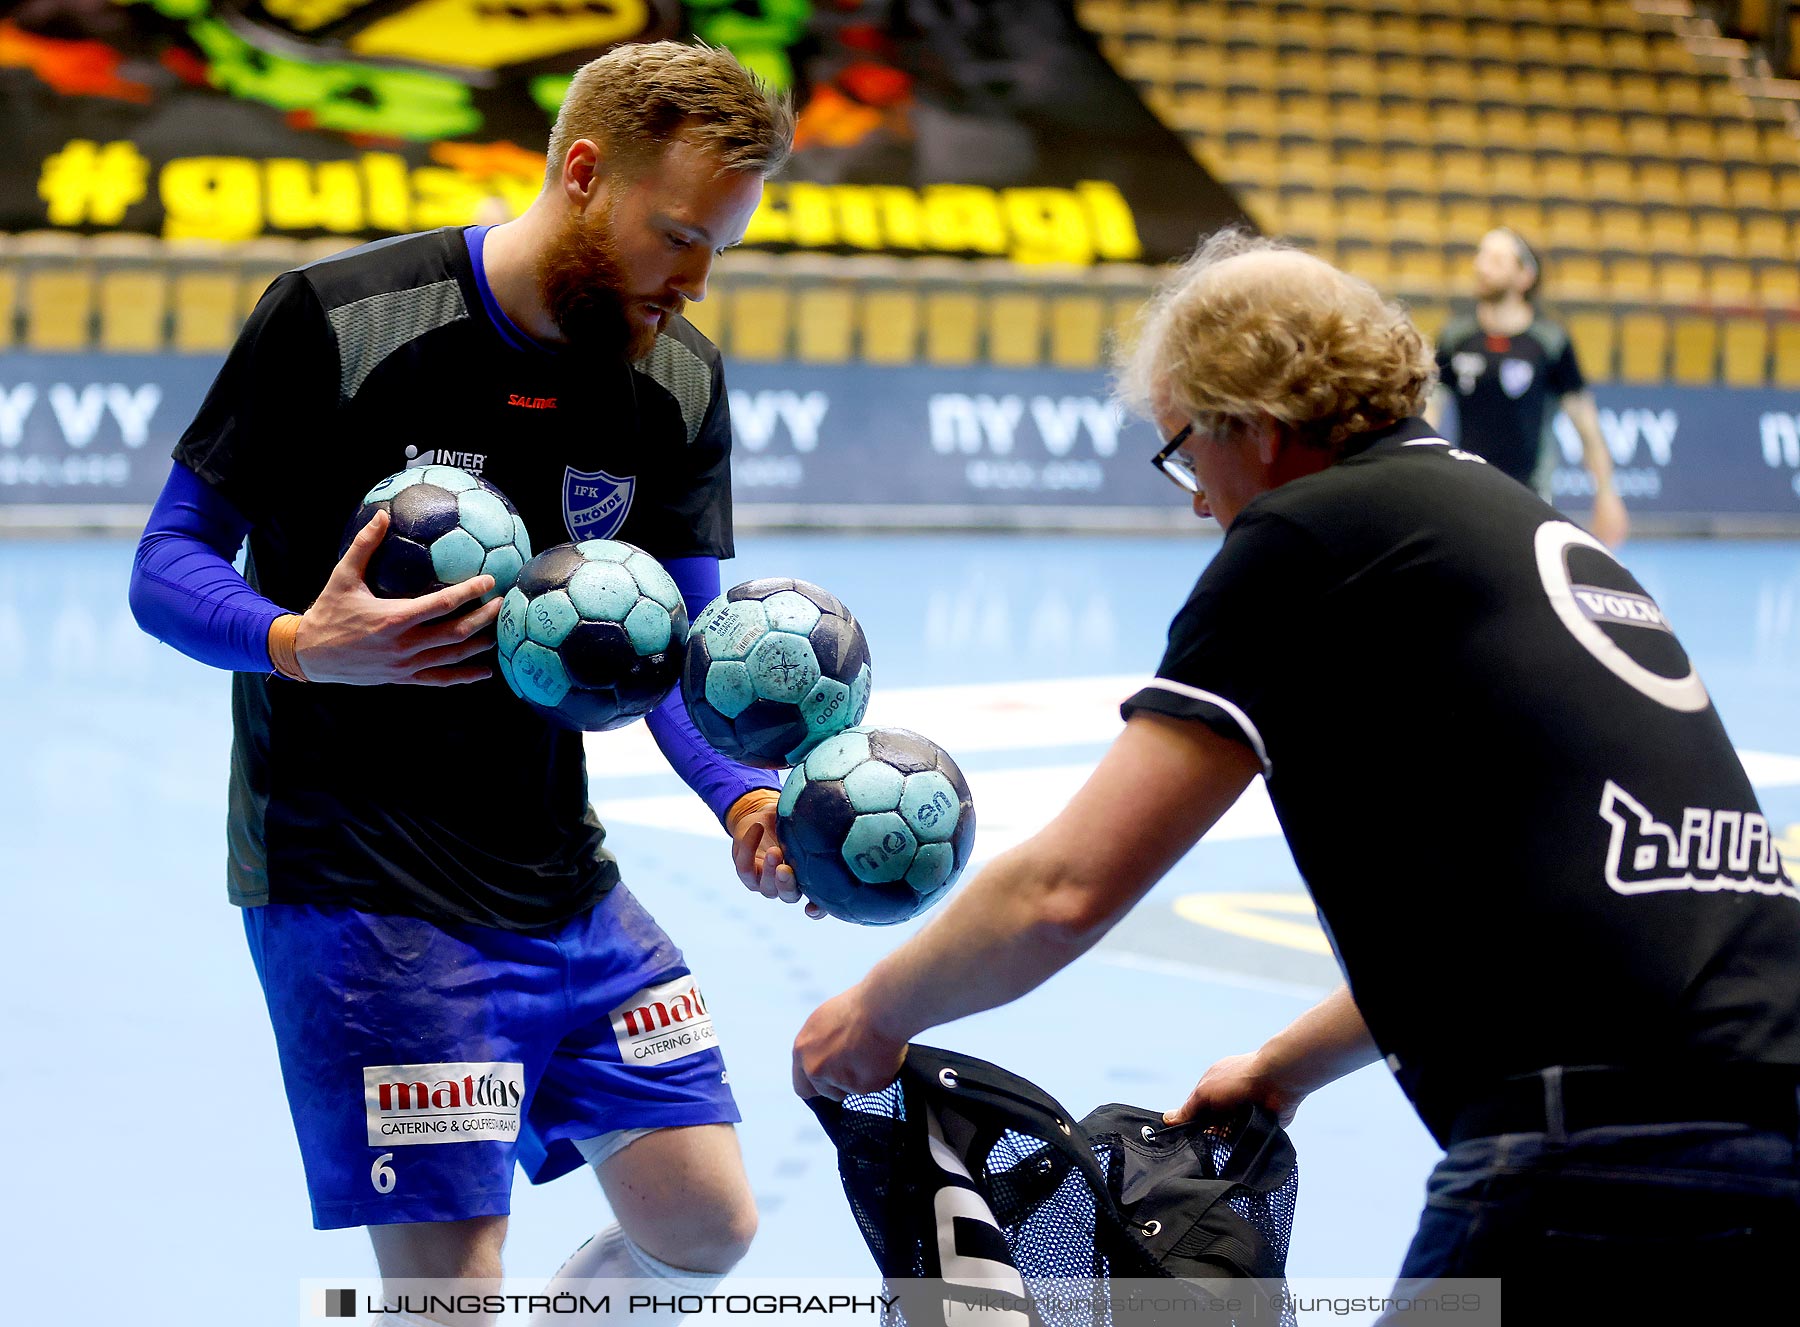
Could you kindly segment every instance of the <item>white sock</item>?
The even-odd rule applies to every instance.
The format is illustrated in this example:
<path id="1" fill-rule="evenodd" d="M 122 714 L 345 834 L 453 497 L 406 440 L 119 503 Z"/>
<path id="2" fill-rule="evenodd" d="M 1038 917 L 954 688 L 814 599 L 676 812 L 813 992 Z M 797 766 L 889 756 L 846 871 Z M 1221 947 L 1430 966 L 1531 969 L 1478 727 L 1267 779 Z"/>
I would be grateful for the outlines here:
<path id="1" fill-rule="evenodd" d="M 563 1264 L 547 1288 L 548 1295 L 568 1294 L 593 1300 L 609 1295 L 612 1314 L 583 1317 L 569 1314 L 534 1316 L 533 1327 L 575 1327 L 589 1321 L 596 1323 L 628 1316 L 631 1295 L 656 1296 L 665 1300 L 672 1296 L 708 1294 L 721 1283 L 725 1274 L 685 1270 L 660 1261 L 632 1242 L 616 1223 L 589 1239 Z M 682 1315 L 665 1310 L 654 1315 L 660 1324 L 677 1322 Z M 647 1319 L 652 1316 L 646 1307 L 636 1315 Z"/>

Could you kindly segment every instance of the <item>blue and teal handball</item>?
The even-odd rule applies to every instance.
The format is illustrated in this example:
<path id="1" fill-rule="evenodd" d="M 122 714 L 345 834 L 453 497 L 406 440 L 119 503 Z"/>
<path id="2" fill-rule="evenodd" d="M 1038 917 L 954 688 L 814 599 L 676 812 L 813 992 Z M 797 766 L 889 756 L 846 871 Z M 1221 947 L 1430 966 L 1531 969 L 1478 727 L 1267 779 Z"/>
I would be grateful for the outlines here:
<path id="1" fill-rule="evenodd" d="M 740 584 L 711 601 L 693 622 L 683 674 L 683 696 L 690 716 L 706 741 L 724 754 L 748 764 L 776 768 L 793 765 L 823 741 L 861 722 L 868 706 L 871 680 L 870 653 L 862 627 L 839 600 L 813 583 L 785 578 L 766 578 Z"/>
<path id="2" fill-rule="evenodd" d="M 950 755 L 932 741 L 908 730 L 856 727 L 823 741 L 787 774 L 778 805 L 778 836 L 804 896 L 830 915 L 862 925 L 885 925 L 906 921 L 934 905 L 952 886 L 971 856 L 977 821 L 966 779 Z"/>
<path id="3" fill-rule="evenodd" d="M 573 729 L 603 731 L 624 726 L 653 710 L 679 682 L 689 621 L 678 587 L 660 563 L 645 551 L 623 541 L 591 540 L 555 546 L 530 559 L 504 600 L 496 628 L 500 672 L 514 693 L 552 721 Z"/>
<path id="4" fill-rule="evenodd" d="M 369 565 L 366 580 L 374 595 L 387 598 L 414 598 L 486 573 L 496 584 L 483 601 L 507 592 L 532 554 L 526 527 L 510 501 L 487 481 L 456 467 L 432 465 L 405 469 L 382 480 L 368 491 L 349 523 L 343 539 L 344 549 L 378 512 L 387 511 L 391 522 Z"/>

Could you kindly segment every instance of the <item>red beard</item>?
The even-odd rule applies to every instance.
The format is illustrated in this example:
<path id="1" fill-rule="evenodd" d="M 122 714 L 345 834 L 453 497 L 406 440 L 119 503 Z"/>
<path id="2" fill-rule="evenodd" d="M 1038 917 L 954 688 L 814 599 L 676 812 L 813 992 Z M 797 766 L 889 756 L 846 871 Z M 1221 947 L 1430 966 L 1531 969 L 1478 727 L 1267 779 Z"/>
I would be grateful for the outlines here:
<path id="1" fill-rule="evenodd" d="M 637 362 L 648 356 L 662 328 L 640 325 L 627 312 L 636 303 L 626 295 L 622 262 L 611 233 L 609 216 L 604 214 L 591 223 L 575 218 L 542 260 L 541 290 L 548 312 L 570 344 L 585 351 Z M 686 304 L 680 297 L 674 297 L 670 318 Z M 658 300 L 659 307 L 669 307 L 666 301 Z"/>

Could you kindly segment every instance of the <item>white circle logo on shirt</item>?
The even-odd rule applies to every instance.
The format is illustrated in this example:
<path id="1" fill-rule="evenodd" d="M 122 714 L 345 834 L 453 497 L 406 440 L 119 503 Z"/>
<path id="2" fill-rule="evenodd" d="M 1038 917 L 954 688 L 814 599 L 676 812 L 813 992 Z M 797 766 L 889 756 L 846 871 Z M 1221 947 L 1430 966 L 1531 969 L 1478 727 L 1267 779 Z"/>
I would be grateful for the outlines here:
<path id="1" fill-rule="evenodd" d="M 1711 700 L 1687 656 L 1680 648 L 1656 604 L 1643 592 L 1596 538 L 1568 522 L 1554 521 L 1540 525 L 1534 538 L 1538 571 L 1553 610 L 1579 644 L 1616 676 L 1648 698 L 1673 710 L 1690 713 L 1707 709 Z M 1587 563 L 1589 573 L 1578 578 L 1571 570 L 1572 553 Z M 1629 649 L 1616 638 L 1642 641 L 1643 649 Z M 1659 659 L 1669 671 L 1655 670 L 1646 659 Z"/>

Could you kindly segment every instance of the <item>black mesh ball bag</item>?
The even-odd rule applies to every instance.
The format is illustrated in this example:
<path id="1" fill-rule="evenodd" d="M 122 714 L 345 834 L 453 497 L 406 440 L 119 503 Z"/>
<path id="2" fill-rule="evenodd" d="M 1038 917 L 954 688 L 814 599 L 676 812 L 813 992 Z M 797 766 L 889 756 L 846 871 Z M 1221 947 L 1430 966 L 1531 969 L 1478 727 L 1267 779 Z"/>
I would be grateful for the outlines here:
<path id="1" fill-rule="evenodd" d="M 887 1316 L 890 1327 L 967 1327 L 978 1308 L 982 1327 L 1149 1327 L 1177 1323 L 1294 1323 L 1283 1278 L 1299 1182 L 1294 1148 L 1271 1114 L 1258 1108 L 1232 1118 L 1163 1126 L 1160 1113 L 1120 1104 L 1105 1105 L 1078 1121 L 1036 1085 L 974 1057 L 913 1045 L 897 1082 L 879 1093 L 810 1103 L 838 1149 L 840 1176 L 854 1216 L 896 1303 Z"/>

